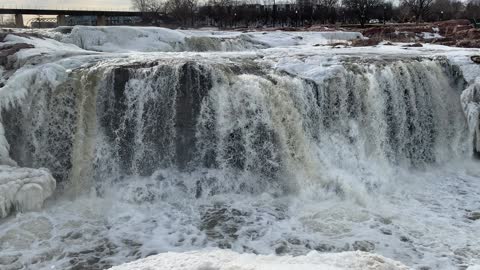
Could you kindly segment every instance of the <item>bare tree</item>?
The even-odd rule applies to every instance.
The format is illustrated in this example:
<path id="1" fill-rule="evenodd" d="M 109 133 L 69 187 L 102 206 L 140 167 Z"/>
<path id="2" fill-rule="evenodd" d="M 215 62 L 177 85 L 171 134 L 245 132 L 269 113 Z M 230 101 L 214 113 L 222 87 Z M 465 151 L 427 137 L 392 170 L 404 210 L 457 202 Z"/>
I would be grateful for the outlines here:
<path id="1" fill-rule="evenodd" d="M 433 3 L 434 3 L 434 0 L 403 0 L 404 5 L 408 7 L 410 11 L 414 16 L 415 18 L 415 22 L 417 23 L 423 20 L 428 14 L 429 13 Z"/>
<path id="2" fill-rule="evenodd" d="M 471 0 L 466 6 L 464 13 L 464 17 L 471 19 L 474 19 L 479 20 L 480 18 L 480 0 Z"/>
<path id="3" fill-rule="evenodd" d="M 135 8 L 145 14 L 142 15 L 142 19 L 144 23 L 157 23 L 161 16 L 166 14 L 166 4 L 165 0 L 131 0 L 133 8 Z"/>
<path id="4" fill-rule="evenodd" d="M 323 12 L 323 22 L 324 24 L 326 19 L 332 23 L 335 23 L 336 19 L 336 10 L 338 6 L 338 0 L 320 0 L 319 2 Z"/>
<path id="5" fill-rule="evenodd" d="M 198 5 L 198 0 L 169 0 L 166 4 L 166 9 L 167 13 L 171 15 L 179 21 L 184 25 L 189 25 L 189 21 L 192 26 L 194 25 L 195 11 L 195 10 Z"/>
<path id="6" fill-rule="evenodd" d="M 162 0 L 132 0 L 133 9 L 134 8 L 142 12 L 153 12 L 160 13 L 165 12 L 166 2 Z"/>
<path id="7" fill-rule="evenodd" d="M 464 4 L 460 1 L 454 0 L 435 0 L 431 7 L 430 13 L 428 17 L 423 19 L 434 20 L 445 20 L 456 19 L 461 17 L 461 13 L 465 8 Z"/>
<path id="8" fill-rule="evenodd" d="M 328 8 L 335 8 L 337 5 L 338 4 L 338 0 L 320 0 L 320 5 Z"/>
<path id="9" fill-rule="evenodd" d="M 374 9 L 380 5 L 381 5 L 382 1 L 380 0 L 344 0 L 343 3 L 345 7 L 353 11 L 356 15 L 357 16 L 362 27 L 364 27 L 366 22 L 369 20 L 369 17 L 373 9 Z M 404 0 L 407 1 L 415 1 L 413 0 Z"/>

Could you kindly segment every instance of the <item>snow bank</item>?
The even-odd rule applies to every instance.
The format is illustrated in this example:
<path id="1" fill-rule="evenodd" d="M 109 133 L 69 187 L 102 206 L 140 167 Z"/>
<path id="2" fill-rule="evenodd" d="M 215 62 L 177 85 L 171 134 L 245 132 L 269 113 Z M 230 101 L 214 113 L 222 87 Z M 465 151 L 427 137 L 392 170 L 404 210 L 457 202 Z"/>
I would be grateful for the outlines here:
<path id="1" fill-rule="evenodd" d="M 444 37 L 440 35 L 441 34 L 434 32 L 436 33 L 427 32 L 423 32 L 418 35 L 418 36 L 423 39 L 427 40 L 429 39 L 433 39 L 444 38 Z"/>
<path id="2" fill-rule="evenodd" d="M 370 270 L 393 270 L 410 269 L 400 263 L 383 257 L 379 255 L 362 252 L 351 252 L 323 254 L 314 251 L 304 256 L 286 256 L 241 254 L 226 250 L 214 250 L 210 251 L 198 251 L 183 253 L 176 253 L 170 252 L 157 255 L 111 268 L 113 270 L 205 270 L 220 270 L 225 269 L 234 270 L 280 270 L 284 269 L 307 270 L 313 269 L 332 270 L 349 269 Z"/>
<path id="3" fill-rule="evenodd" d="M 13 167 L 4 165 L 0 165 L 0 218 L 6 217 L 14 210 L 22 212 L 27 211 L 37 210 L 41 208 L 45 200 L 52 195 L 56 187 L 56 182 L 47 169 L 36 169 Z"/>

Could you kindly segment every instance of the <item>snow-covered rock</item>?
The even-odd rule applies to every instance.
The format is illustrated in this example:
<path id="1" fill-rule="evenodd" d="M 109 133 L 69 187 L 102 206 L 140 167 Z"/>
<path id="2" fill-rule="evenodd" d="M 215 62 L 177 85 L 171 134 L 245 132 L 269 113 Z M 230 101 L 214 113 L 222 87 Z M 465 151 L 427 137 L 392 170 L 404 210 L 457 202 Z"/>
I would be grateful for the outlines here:
<path id="1" fill-rule="evenodd" d="M 225 269 L 246 270 L 285 270 L 289 269 L 302 270 L 338 270 L 342 269 L 375 270 L 405 270 L 409 268 L 400 263 L 376 254 L 361 252 L 348 252 L 323 254 L 313 251 L 304 256 L 283 256 L 267 255 L 241 254 L 228 250 L 213 250 L 211 251 L 198 251 L 182 253 L 176 253 L 170 252 L 160 254 L 136 261 L 111 268 L 113 270 L 221 270 Z"/>
<path id="2" fill-rule="evenodd" d="M 52 195 L 56 187 L 56 182 L 55 180 L 47 169 L 37 169 L 14 167 L 4 165 L 0 165 L 0 218 L 3 218 L 7 216 L 13 211 L 25 212 L 26 211 L 38 210 L 42 207 L 45 200 Z"/>

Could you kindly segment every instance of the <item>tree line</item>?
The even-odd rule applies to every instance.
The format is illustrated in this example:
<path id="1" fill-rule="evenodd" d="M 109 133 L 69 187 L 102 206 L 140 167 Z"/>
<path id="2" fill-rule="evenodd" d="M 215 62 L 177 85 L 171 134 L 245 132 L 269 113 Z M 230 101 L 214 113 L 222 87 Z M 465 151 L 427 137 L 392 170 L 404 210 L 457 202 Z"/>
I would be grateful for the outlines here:
<path id="1" fill-rule="evenodd" d="M 243 27 L 287 27 L 306 26 L 314 24 L 359 24 L 363 26 L 370 22 L 380 23 L 391 22 L 423 22 L 456 19 L 480 19 L 480 0 L 470 0 L 466 3 L 460 0 L 401 0 L 399 5 L 393 5 L 390 1 L 380 0 L 303 0 L 289 3 L 278 3 L 274 0 L 264 0 L 260 2 L 253 0 L 210 0 L 206 1 L 192 0 L 132 0 L 133 7 L 140 11 L 145 12 L 144 22 L 152 24 L 163 22 L 160 18 L 171 18 L 171 22 L 188 27 L 211 26 L 224 28 Z"/>

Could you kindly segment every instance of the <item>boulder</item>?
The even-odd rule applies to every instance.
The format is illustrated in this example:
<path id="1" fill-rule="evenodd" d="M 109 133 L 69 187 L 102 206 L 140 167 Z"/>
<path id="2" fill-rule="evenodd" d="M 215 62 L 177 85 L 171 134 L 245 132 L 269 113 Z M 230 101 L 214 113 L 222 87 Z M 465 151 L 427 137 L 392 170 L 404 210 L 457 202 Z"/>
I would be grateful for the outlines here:
<path id="1" fill-rule="evenodd" d="M 471 59 L 474 63 L 479 64 L 480 64 L 480 55 L 473 55 L 475 56 L 471 56 Z"/>
<path id="2" fill-rule="evenodd" d="M 474 221 L 479 220 L 480 220 L 480 212 L 472 212 L 467 215 L 467 219 Z"/>
<path id="3" fill-rule="evenodd" d="M 353 40 L 351 46 L 356 47 L 374 46 L 378 45 L 380 42 L 379 40 L 375 39 L 355 39 L 357 40 Z"/>
<path id="4" fill-rule="evenodd" d="M 356 250 L 367 252 L 373 251 L 375 248 L 375 244 L 369 241 L 363 240 L 365 241 L 355 241 L 352 245 L 353 250 L 358 251 Z"/>
<path id="5" fill-rule="evenodd" d="M 422 47 L 424 46 L 420 43 L 415 43 L 411 44 L 405 45 L 402 47 Z"/>

